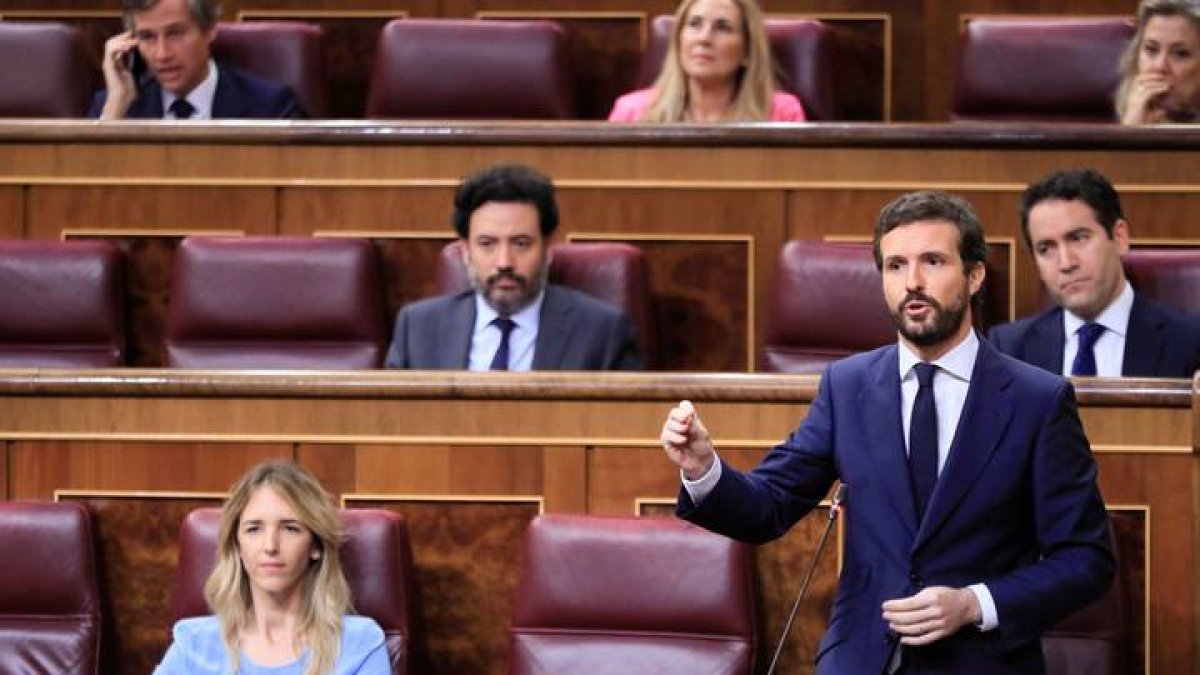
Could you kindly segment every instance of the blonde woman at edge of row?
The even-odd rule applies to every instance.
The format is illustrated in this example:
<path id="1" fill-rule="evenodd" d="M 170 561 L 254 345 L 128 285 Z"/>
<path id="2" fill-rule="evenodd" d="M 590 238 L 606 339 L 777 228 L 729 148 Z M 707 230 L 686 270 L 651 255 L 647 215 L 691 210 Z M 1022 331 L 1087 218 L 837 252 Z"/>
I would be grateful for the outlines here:
<path id="1" fill-rule="evenodd" d="M 370 618 L 352 615 L 351 592 L 344 576 L 339 550 L 343 527 L 333 501 L 312 475 L 291 461 L 273 460 L 256 466 L 235 484 L 222 509 L 216 563 L 203 592 L 214 615 L 178 621 L 173 629 L 173 641 L 154 675 L 390 675 L 391 669 L 381 628 Z"/>
<path id="2" fill-rule="evenodd" d="M 687 122 L 702 123 L 763 121 L 796 122 L 805 120 L 805 113 L 800 101 L 793 95 L 776 90 L 770 47 L 761 10 L 753 0 L 683 0 L 675 14 L 675 23 L 661 71 L 653 86 L 621 96 L 616 102 L 609 117 L 611 122 Z"/>
<path id="3" fill-rule="evenodd" d="M 1200 122 L 1200 0 L 1146 0 L 1139 6 L 1135 35 L 1122 57 L 1121 66 L 1123 78 L 1116 96 L 1117 115 L 1123 124 L 1192 123 Z"/>

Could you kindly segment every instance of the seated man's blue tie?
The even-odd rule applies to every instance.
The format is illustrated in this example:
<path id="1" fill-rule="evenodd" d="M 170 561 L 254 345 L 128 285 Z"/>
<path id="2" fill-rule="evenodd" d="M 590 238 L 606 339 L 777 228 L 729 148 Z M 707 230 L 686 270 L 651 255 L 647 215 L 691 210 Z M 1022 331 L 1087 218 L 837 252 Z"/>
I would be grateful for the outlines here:
<path id="1" fill-rule="evenodd" d="M 920 388 L 915 398 L 910 420 L 909 439 L 909 467 L 918 521 L 923 517 L 935 485 L 938 473 L 938 437 L 936 404 L 934 396 L 933 379 L 938 367 L 928 363 L 918 363 L 915 368 Z"/>
<path id="2" fill-rule="evenodd" d="M 1105 326 L 1095 323 L 1086 323 L 1078 329 L 1078 349 L 1072 367 L 1071 376 L 1097 376 L 1097 367 L 1095 359 L 1094 347 L 1096 342 L 1105 330 Z"/>
<path id="3" fill-rule="evenodd" d="M 497 317 L 491 323 L 499 329 L 501 333 L 501 338 L 500 342 L 490 366 L 490 370 L 500 370 L 505 371 L 509 369 L 509 354 L 510 336 L 512 331 L 516 325 L 514 321 L 508 318 L 502 317 Z"/>
<path id="4" fill-rule="evenodd" d="M 184 98 L 178 98 L 168 107 L 176 119 L 190 119 L 197 109 Z"/>

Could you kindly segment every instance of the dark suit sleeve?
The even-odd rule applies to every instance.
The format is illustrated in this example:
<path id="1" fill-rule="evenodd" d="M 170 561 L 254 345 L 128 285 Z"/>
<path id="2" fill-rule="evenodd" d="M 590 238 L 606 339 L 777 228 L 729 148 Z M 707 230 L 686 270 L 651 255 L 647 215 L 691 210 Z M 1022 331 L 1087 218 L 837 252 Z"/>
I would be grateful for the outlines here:
<path id="1" fill-rule="evenodd" d="M 1029 469 L 1035 533 L 1040 559 L 997 578 L 984 580 L 996 603 L 1000 637 L 1009 646 L 1026 644 L 1074 610 L 1102 596 L 1111 584 L 1115 563 L 1111 548 L 1107 513 L 1096 485 L 1097 468 L 1079 419 L 1073 389 L 1069 383 L 1063 382 L 1056 393 L 1054 407 L 1039 433 Z"/>
<path id="2" fill-rule="evenodd" d="M 410 362 L 407 343 L 408 335 L 408 317 L 409 313 L 406 309 L 402 309 L 398 312 L 394 326 L 393 337 L 386 356 L 384 367 L 390 369 L 410 369 Z"/>
<path id="3" fill-rule="evenodd" d="M 107 94 L 106 90 L 100 90 L 94 94 L 87 116 L 92 119 L 98 119 L 106 102 Z"/>
<path id="4" fill-rule="evenodd" d="M 723 462 L 721 478 L 711 493 L 698 505 L 694 504 L 686 490 L 681 488 L 676 515 L 705 528 L 732 538 L 753 543 L 763 543 L 782 536 L 801 518 L 814 508 L 828 492 L 837 476 L 833 450 L 832 377 L 828 370 L 821 380 L 820 388 L 807 417 L 785 442 L 775 447 L 755 469 L 744 475 Z"/>
<path id="5" fill-rule="evenodd" d="M 308 116 L 302 106 L 298 98 L 289 87 L 284 87 L 273 100 L 270 105 L 271 111 L 271 118 L 278 119 L 307 119 Z"/>
<path id="6" fill-rule="evenodd" d="M 622 314 L 614 324 L 609 343 L 615 347 L 606 365 L 607 370 L 618 370 L 635 371 L 644 369 L 644 361 L 628 317 Z"/>

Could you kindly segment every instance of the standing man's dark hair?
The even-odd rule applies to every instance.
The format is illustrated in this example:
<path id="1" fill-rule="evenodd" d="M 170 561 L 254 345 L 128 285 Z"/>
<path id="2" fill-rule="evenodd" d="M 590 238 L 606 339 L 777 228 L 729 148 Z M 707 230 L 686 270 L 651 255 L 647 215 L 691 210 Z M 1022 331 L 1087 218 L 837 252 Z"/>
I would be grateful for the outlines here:
<path id="1" fill-rule="evenodd" d="M 517 164 L 506 163 L 487 168 L 468 177 L 461 183 L 455 194 L 452 221 L 455 230 L 461 239 L 468 239 L 471 215 L 480 207 L 488 202 L 509 203 L 524 203 L 532 205 L 538 212 L 540 230 L 543 236 L 548 236 L 557 230 L 559 219 L 554 187 L 549 178 L 531 168 Z"/>
<path id="2" fill-rule="evenodd" d="M 874 232 L 873 251 L 877 269 L 883 270 L 880 243 L 883 236 L 900 226 L 923 220 L 942 220 L 954 224 L 959 232 L 959 253 L 964 265 L 965 272 L 976 264 L 985 264 L 987 257 L 987 246 L 982 225 L 970 204 L 961 198 L 947 193 L 935 191 L 919 191 L 902 195 L 885 205 L 880 212 Z"/>
<path id="3" fill-rule="evenodd" d="M 1075 169 L 1055 172 L 1028 186 L 1022 196 L 1019 207 L 1021 232 L 1026 245 L 1032 250 L 1032 243 L 1029 231 L 1029 213 L 1039 203 L 1050 200 L 1081 201 L 1088 205 L 1094 213 L 1097 221 L 1112 240 L 1114 225 L 1124 217 L 1118 193 L 1105 176 L 1091 169 Z"/>
<path id="4" fill-rule="evenodd" d="M 219 4 L 214 0 L 185 0 L 190 15 L 199 28 L 206 31 L 216 25 L 221 12 Z M 137 12 L 146 11 L 162 0 L 123 0 L 122 7 L 124 26 L 129 30 L 133 29 L 133 15 Z"/>

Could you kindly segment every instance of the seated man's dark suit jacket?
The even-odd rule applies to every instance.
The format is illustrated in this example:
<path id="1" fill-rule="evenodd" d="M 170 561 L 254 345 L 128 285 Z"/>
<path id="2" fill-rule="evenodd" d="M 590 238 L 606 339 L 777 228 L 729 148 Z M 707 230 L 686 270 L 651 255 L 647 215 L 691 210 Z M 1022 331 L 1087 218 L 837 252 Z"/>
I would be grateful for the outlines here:
<path id="1" fill-rule="evenodd" d="M 1135 293 L 1131 310 L 1123 359 L 1122 377 L 1152 377 L 1191 378 L 1200 365 L 1200 318 L 1187 316 Z M 988 332 L 988 339 L 1002 352 L 1055 373 L 1062 374 L 1065 343 L 1062 307 L 1056 307 L 1036 315 L 994 327 Z"/>
<path id="2" fill-rule="evenodd" d="M 213 102 L 212 119 L 302 119 L 306 116 L 297 98 L 289 87 L 258 77 L 239 69 L 218 64 L 218 80 Z M 125 116 L 126 119 L 163 119 L 162 90 L 158 83 L 151 78 L 131 105 Z M 92 118 L 98 118 L 106 101 L 106 91 L 100 91 L 95 96 L 88 114 Z"/>
<path id="3" fill-rule="evenodd" d="M 532 365 L 534 370 L 637 370 L 643 368 L 640 352 L 628 318 L 610 305 L 566 287 L 548 284 L 545 291 Z M 467 368 L 475 315 L 475 291 L 465 291 L 420 301 L 402 308 L 396 319 L 393 338 L 385 363 L 387 368 L 459 370 Z"/>
<path id="4" fill-rule="evenodd" d="M 760 543 L 781 536 L 824 497 L 836 479 L 847 485 L 843 565 L 829 623 L 817 651 L 816 675 L 882 675 L 898 642 L 881 616 L 883 601 L 909 596 L 928 586 L 986 584 L 996 604 L 1000 626 L 985 633 L 970 625 L 926 647 L 902 647 L 908 673 L 955 675 L 1043 674 L 1040 633 L 1108 590 L 1114 571 L 1107 514 L 1095 483 L 1096 467 L 1080 422 L 1071 385 L 1068 381 L 1001 354 L 982 339 L 960 423 L 923 520 L 917 521 L 903 438 L 897 348 L 896 344 L 834 362 L 827 370 L 805 421 L 746 475 L 725 464 L 718 484 L 698 507 L 681 488 L 677 511 L 681 517 L 728 536 Z"/>

